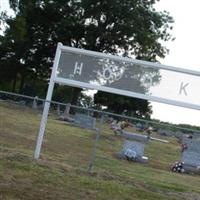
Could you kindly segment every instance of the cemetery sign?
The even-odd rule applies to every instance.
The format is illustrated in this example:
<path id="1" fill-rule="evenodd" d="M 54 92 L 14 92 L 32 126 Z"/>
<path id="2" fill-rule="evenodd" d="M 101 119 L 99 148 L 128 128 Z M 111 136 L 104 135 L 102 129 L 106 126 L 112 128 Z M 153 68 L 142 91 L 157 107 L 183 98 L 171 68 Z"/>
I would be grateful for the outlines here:
<path id="1" fill-rule="evenodd" d="M 55 83 L 68 85 L 83 88 L 98 90 L 122 95 L 132 97 L 144 99 L 151 101 L 159 102 L 167 104 L 200 110 L 200 95 L 197 95 L 198 89 L 198 85 L 200 85 L 200 72 L 196 71 L 163 65 L 155 63 L 128 58 L 102 53 L 64 46 L 60 42 L 57 47 L 54 63 L 51 76 L 45 104 L 42 118 L 34 157 L 38 160 L 40 152 L 50 105 L 49 101 L 51 101 L 52 94 Z"/>

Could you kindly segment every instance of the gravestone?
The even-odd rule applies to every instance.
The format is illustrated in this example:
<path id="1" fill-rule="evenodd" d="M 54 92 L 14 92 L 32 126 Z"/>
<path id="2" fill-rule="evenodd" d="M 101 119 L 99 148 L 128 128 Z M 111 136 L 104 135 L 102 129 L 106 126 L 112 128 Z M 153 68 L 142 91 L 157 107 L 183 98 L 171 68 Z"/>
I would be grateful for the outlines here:
<path id="1" fill-rule="evenodd" d="M 181 140 L 182 137 L 184 133 L 181 131 L 178 131 L 174 132 L 173 136 L 180 140 Z"/>
<path id="2" fill-rule="evenodd" d="M 186 144 L 186 147 L 182 153 L 182 157 L 181 161 L 184 162 L 184 168 L 188 169 L 189 170 L 199 170 L 200 166 L 200 140 L 198 139 L 190 139 L 186 137 L 183 137 L 182 144 Z"/>
<path id="3" fill-rule="evenodd" d="M 25 106 L 26 105 L 26 101 L 22 100 L 17 103 L 21 106 Z"/>
<path id="4" fill-rule="evenodd" d="M 34 98 L 32 106 L 33 109 L 37 109 L 38 107 L 37 103 L 38 105 L 38 97 L 37 96 L 35 97 Z"/>
<path id="5" fill-rule="evenodd" d="M 137 122 L 135 126 L 137 131 L 146 131 L 144 130 L 148 127 L 144 124 L 139 122 L 138 123 Z"/>
<path id="6" fill-rule="evenodd" d="M 70 116 L 69 115 L 71 105 L 69 102 L 68 104 L 66 104 L 64 112 L 64 117 Z"/>
<path id="7" fill-rule="evenodd" d="M 145 144 L 140 142 L 134 141 L 132 141 L 126 140 L 123 145 L 122 151 L 121 152 L 119 156 L 120 156 L 120 158 L 126 159 L 130 161 L 133 161 L 144 162 L 148 160 L 148 158 L 144 156 L 144 152 Z"/>
<path id="8" fill-rule="evenodd" d="M 160 134 L 162 136 L 173 137 L 177 137 L 175 138 L 181 139 L 183 134 L 183 132 L 179 131 L 173 131 L 160 128 L 159 130 L 158 128 L 158 132 L 157 130 L 158 134 Z"/>
<path id="9" fill-rule="evenodd" d="M 158 134 L 160 134 L 162 136 L 166 136 L 170 137 L 174 135 L 174 132 L 173 132 L 169 130 L 161 129 L 162 128 L 158 129 Z"/>
<path id="10" fill-rule="evenodd" d="M 133 140 L 144 143 L 148 142 L 149 140 L 148 136 L 140 134 L 128 132 L 126 131 L 122 131 L 122 132 L 121 136 L 127 139 L 132 140 Z"/>
<path id="11" fill-rule="evenodd" d="M 59 117 L 61 114 L 60 104 L 58 104 L 57 107 L 57 113 Z"/>
<path id="12" fill-rule="evenodd" d="M 57 108 L 57 112 L 59 116 L 59 120 L 70 122 L 74 122 L 74 120 L 70 115 L 70 109 L 71 105 L 69 102 L 67 105 L 66 103 L 65 109 L 62 115 L 61 113 L 60 104 L 58 104 Z"/>
<path id="13" fill-rule="evenodd" d="M 95 128 L 96 124 L 96 119 L 88 115 L 83 114 L 79 113 L 76 113 L 74 117 L 74 123 L 79 126 L 84 128 L 93 129 L 97 129 Z"/>

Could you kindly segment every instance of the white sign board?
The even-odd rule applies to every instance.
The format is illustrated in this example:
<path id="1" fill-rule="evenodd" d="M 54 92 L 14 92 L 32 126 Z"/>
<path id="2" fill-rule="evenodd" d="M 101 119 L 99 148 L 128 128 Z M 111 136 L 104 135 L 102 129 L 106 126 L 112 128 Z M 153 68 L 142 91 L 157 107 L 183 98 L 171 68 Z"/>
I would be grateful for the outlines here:
<path id="1" fill-rule="evenodd" d="M 200 72 L 162 65 L 161 64 L 143 61 L 96 52 L 64 46 L 59 42 L 57 49 L 53 68 L 46 100 L 50 101 L 53 91 L 54 83 L 59 83 L 77 87 L 99 90 L 112 93 L 154 101 L 189 108 L 200 110 L 200 95 L 198 95 L 198 87 L 200 84 Z M 49 109 L 49 103 L 47 102 L 45 106 L 35 153 L 35 158 L 39 157 L 40 150 L 43 138 L 46 123 Z"/>

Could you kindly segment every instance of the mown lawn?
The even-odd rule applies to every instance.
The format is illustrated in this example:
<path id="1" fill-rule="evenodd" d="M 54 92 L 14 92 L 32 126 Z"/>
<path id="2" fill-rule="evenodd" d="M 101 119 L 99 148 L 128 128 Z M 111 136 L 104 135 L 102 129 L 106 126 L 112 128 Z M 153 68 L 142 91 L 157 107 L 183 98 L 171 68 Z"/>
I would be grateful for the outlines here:
<path id="1" fill-rule="evenodd" d="M 103 129 L 97 149 L 97 156 L 92 174 L 87 173 L 88 164 L 95 138 L 95 132 L 88 130 L 79 128 L 56 120 L 54 115 L 50 113 L 41 156 L 38 162 L 33 159 L 33 154 L 41 116 L 41 112 L 37 112 L 25 107 L 14 105 L 10 103 L 0 102 L 0 199 L 5 200 L 47 200 L 63 199 L 75 200 L 79 199 L 90 200 L 110 199 L 117 200 L 142 200 L 146 199 L 151 200 L 159 199 L 160 200 L 175 199 L 196 200 L 200 199 L 200 176 L 174 173 L 170 172 L 170 164 L 180 159 L 180 150 L 178 141 L 174 138 L 167 138 L 171 143 L 165 144 L 157 142 L 150 142 L 145 149 L 145 153 L 150 159 L 148 164 L 131 163 L 127 161 L 117 159 L 116 153 L 120 151 L 122 145 L 123 139 L 115 136 L 106 124 Z"/>

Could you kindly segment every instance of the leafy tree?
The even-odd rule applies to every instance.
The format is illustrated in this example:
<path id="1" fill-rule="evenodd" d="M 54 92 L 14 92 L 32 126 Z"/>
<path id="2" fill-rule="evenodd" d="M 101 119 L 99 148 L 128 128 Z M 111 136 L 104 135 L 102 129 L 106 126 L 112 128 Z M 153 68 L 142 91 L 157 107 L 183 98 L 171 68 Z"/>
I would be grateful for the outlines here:
<path id="1" fill-rule="evenodd" d="M 95 108 L 95 105 L 92 97 L 87 95 L 86 94 L 82 92 L 80 96 L 79 97 L 78 102 L 79 106 L 85 107 L 88 108 Z"/>
<path id="2" fill-rule="evenodd" d="M 126 97 L 114 94 L 107 93 L 103 92 L 97 92 L 99 93 L 95 94 L 94 101 L 95 104 L 100 105 L 104 105 L 108 108 L 105 110 L 112 112 L 114 112 L 120 114 L 124 113 L 127 115 L 132 116 L 145 117 L 149 118 L 152 112 L 151 110 L 151 106 L 149 105 L 148 101 L 144 100 L 139 100 L 135 98 Z"/>
<path id="3" fill-rule="evenodd" d="M 14 91 L 16 88 L 16 82 L 19 91 L 28 83 L 34 85 L 38 80 L 47 82 L 50 75 L 51 68 L 57 42 L 61 42 L 65 45 L 114 54 L 118 55 L 129 56 L 144 60 L 155 61 L 157 57 L 164 57 L 168 50 L 162 45 L 161 41 L 168 41 L 172 39 L 169 31 L 173 20 L 167 12 L 157 12 L 153 7 L 157 0 L 63 0 L 10 0 L 10 6 L 16 12 L 13 18 L 6 16 L 1 17 L 8 25 L 3 35 L 0 39 L 0 65 L 6 74 L 2 79 L 5 83 L 12 80 Z M 76 102 L 80 93 L 80 89 L 73 89 L 72 103 Z M 123 107 L 127 98 L 121 97 L 117 97 L 120 98 L 119 102 L 124 102 L 120 105 Z M 147 101 L 142 109 L 149 110 Z M 107 97 L 113 99 L 113 94 Z M 134 100 L 136 102 L 138 106 L 140 101 Z M 98 102 L 98 94 L 95 101 Z M 106 104 L 102 100 L 101 103 Z"/>

